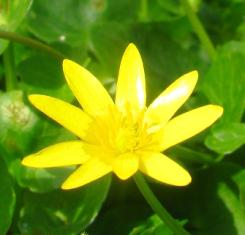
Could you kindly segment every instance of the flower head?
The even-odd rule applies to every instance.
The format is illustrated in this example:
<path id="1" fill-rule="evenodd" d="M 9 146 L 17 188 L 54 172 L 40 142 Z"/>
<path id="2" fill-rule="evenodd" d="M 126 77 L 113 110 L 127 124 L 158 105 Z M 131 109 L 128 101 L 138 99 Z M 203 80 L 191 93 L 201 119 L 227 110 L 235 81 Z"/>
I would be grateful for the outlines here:
<path id="1" fill-rule="evenodd" d="M 222 107 L 215 105 L 206 105 L 172 118 L 175 113 L 191 94 L 196 84 L 198 75 L 196 71 L 185 74 L 173 83 L 154 100 L 150 106 L 146 109 L 145 76 L 141 57 L 135 45 L 129 44 L 122 58 L 116 90 L 115 103 L 103 86 L 88 70 L 69 60 L 64 60 L 63 67 L 65 77 L 68 84 L 83 109 L 77 107 L 55 98 L 43 95 L 30 95 L 29 100 L 35 107 L 75 134 L 80 140 L 64 142 L 46 148 L 23 159 L 22 164 L 32 167 L 56 167 L 72 165 L 80 165 L 68 178 L 62 185 L 62 189 L 70 189 L 84 185 L 101 177 L 113 171 L 119 178 L 125 180 L 139 170 L 158 181 L 177 186 L 187 185 L 191 180 L 189 173 L 178 164 L 160 152 L 189 138 L 205 129 L 221 116 L 223 111 Z"/>

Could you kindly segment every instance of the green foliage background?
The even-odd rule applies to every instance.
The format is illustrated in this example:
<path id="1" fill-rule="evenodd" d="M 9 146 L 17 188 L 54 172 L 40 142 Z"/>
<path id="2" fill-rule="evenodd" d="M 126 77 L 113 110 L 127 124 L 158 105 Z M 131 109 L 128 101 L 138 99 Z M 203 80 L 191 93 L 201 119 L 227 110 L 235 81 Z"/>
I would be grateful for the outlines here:
<path id="1" fill-rule="evenodd" d="M 141 52 L 144 63 L 147 81 L 148 103 L 176 78 L 185 73 L 195 69 L 199 70 L 199 82 L 193 95 L 180 111 L 186 111 L 204 104 L 212 103 L 224 106 L 224 114 L 220 121 L 203 133 L 182 144 L 169 149 L 167 154 L 190 170 L 193 178 L 192 184 L 183 188 L 172 187 L 149 181 L 153 190 L 172 215 L 180 221 L 192 235 L 245 235 L 245 150 L 243 146 L 245 139 L 244 109 L 245 99 L 245 0 L 191 0 L 191 4 L 215 46 L 215 56 L 211 57 L 205 46 L 201 44 L 181 2 L 176 0 L 32 0 L 0 0 L 0 37 L 3 31 L 13 32 L 8 40 L 0 39 L 0 234 L 42 235 L 70 235 L 83 233 L 95 235 L 129 235 L 169 235 L 173 234 L 151 210 L 137 190 L 133 181 L 120 182 L 115 176 L 107 176 L 78 190 L 64 191 L 59 189 L 61 183 L 74 168 L 44 169 L 32 169 L 21 166 L 20 162 L 23 157 L 53 143 L 76 138 L 73 135 L 35 110 L 28 102 L 27 95 L 32 93 L 47 94 L 71 102 L 75 101 L 64 80 L 61 67 L 62 58 L 69 58 L 85 66 L 96 75 L 108 89 L 113 97 L 115 90 L 115 82 L 122 54 L 129 42 L 135 43 Z M 52 47 L 47 49 L 25 39 L 30 38 Z M 17 43 L 19 34 L 25 37 L 22 43 Z"/>

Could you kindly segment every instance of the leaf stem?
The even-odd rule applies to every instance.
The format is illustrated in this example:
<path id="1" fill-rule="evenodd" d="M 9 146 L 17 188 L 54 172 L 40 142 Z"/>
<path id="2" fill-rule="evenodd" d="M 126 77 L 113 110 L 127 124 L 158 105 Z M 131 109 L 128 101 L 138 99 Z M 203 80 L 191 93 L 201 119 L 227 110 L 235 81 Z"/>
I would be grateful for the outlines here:
<path id="1" fill-rule="evenodd" d="M 216 52 L 215 48 L 209 36 L 201 22 L 195 13 L 189 1 L 190 0 L 181 0 L 181 2 L 183 6 L 191 24 L 196 34 L 201 42 L 203 46 L 206 50 L 209 56 L 212 60 L 215 58 Z"/>
<path id="2" fill-rule="evenodd" d="M 9 43 L 8 47 L 6 49 L 3 54 L 3 60 L 5 75 L 5 83 L 6 91 L 10 91 L 16 89 L 18 86 L 18 84 L 15 72 L 15 67 L 14 56 L 13 47 L 12 43 Z"/>
<path id="3" fill-rule="evenodd" d="M 15 42 L 23 44 L 38 50 L 42 51 L 59 60 L 62 61 L 65 57 L 63 54 L 49 46 L 37 40 L 31 38 L 16 34 L 17 33 L 12 32 L 0 31 L 0 38 L 9 40 Z"/>
<path id="4" fill-rule="evenodd" d="M 140 172 L 139 172 L 135 174 L 134 179 L 137 186 L 140 191 L 146 200 L 153 210 L 162 220 L 171 230 L 174 234 L 179 235 L 190 235 L 190 233 L 185 230 L 168 212 L 161 204 L 154 194 L 151 190 L 143 176 Z"/>

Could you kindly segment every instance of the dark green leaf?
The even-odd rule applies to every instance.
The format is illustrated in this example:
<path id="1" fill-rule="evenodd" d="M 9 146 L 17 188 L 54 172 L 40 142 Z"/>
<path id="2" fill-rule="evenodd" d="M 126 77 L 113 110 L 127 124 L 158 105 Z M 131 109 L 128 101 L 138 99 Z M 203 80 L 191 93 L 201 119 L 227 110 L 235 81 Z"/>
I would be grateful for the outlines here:
<path id="1" fill-rule="evenodd" d="M 69 235 L 77 234 L 85 230 L 88 225 L 94 220 L 100 209 L 106 197 L 110 183 L 110 176 L 106 176 L 101 179 L 88 185 L 78 189 L 69 191 L 62 191 L 58 190 L 44 194 L 27 193 L 25 196 L 25 201 L 24 206 L 21 211 L 19 227 L 22 234 L 44 234 L 48 233 L 54 235 L 58 235 L 62 234 Z"/>
<path id="2" fill-rule="evenodd" d="M 97 221 L 94 222 L 92 226 L 88 228 L 87 232 L 90 234 L 97 235 L 106 235 L 110 234 L 115 235 L 122 235 L 129 234 L 132 229 L 139 224 L 142 220 L 146 219 L 149 214 L 149 210 L 147 206 L 147 204 L 143 204 L 128 202 L 128 203 L 120 205 L 114 205 L 114 207 L 110 208 L 106 211 L 100 216 L 99 216 Z"/>
<path id="3" fill-rule="evenodd" d="M 162 185 L 158 187 L 159 196 L 172 214 L 177 214 L 177 218 L 185 217 L 188 221 L 186 228 L 194 235 L 215 235 L 219 234 L 228 235 L 234 234 L 241 235 L 245 233 L 245 223 L 244 225 L 245 216 L 239 196 L 239 185 L 242 183 L 236 179 L 237 175 L 243 170 L 239 165 L 228 163 L 220 163 L 208 168 L 198 171 L 192 173 L 193 182 L 187 187 L 182 189 L 167 188 Z"/>
<path id="4" fill-rule="evenodd" d="M 15 193 L 13 187 L 13 183 L 10 176 L 8 172 L 5 164 L 2 158 L 1 157 L 3 156 L 0 156 L 0 206 L 0 235 L 3 235 L 7 233 L 9 227 L 10 227 L 14 210 L 15 202 Z"/>
<path id="5" fill-rule="evenodd" d="M 189 48 L 190 45 L 186 48 L 181 45 L 175 41 L 170 37 L 168 32 L 162 24 L 137 24 L 132 29 L 132 40 L 138 47 L 141 53 L 143 59 L 146 75 L 147 86 L 149 90 L 147 90 L 148 100 L 149 102 L 158 95 L 172 82 L 179 77 L 184 74 L 193 70 L 196 70 L 199 66 L 200 59 L 196 49 L 194 48 Z"/>
<path id="6" fill-rule="evenodd" d="M 18 73 L 21 79 L 21 84 L 22 89 L 23 89 L 29 93 L 33 93 L 44 94 L 48 95 L 57 96 L 66 100 L 71 101 L 73 97 L 67 85 L 66 85 L 62 70 L 62 65 L 57 61 L 45 55 L 39 54 L 35 54 L 29 57 L 23 61 L 18 65 Z"/>

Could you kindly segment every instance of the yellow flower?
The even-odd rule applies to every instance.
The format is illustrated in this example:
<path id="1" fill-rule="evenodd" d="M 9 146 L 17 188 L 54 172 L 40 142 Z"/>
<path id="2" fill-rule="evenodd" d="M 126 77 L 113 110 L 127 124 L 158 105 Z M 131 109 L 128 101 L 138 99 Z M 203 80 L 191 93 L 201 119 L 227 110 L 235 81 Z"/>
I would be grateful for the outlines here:
<path id="1" fill-rule="evenodd" d="M 72 165 L 80 165 L 68 178 L 62 185 L 63 189 L 76 188 L 91 182 L 113 171 L 120 179 L 124 180 L 130 177 L 139 170 L 158 181 L 177 186 L 183 186 L 191 183 L 191 177 L 188 172 L 161 152 L 189 138 L 205 129 L 221 116 L 223 111 L 222 107 L 215 105 L 209 105 L 203 106 L 170 119 L 191 94 L 196 84 L 198 75 L 196 71 L 185 74 L 172 84 L 156 98 L 150 106 L 146 109 L 145 76 L 141 57 L 134 44 L 129 44 L 122 58 L 116 90 L 115 103 L 102 85 L 88 70 L 69 60 L 64 60 L 63 67 L 65 78 L 70 88 L 84 110 L 55 98 L 43 95 L 30 95 L 29 100 L 35 107 L 75 134 L 80 139 L 56 144 L 24 158 L 22 164 L 32 167 L 58 167 Z"/>

